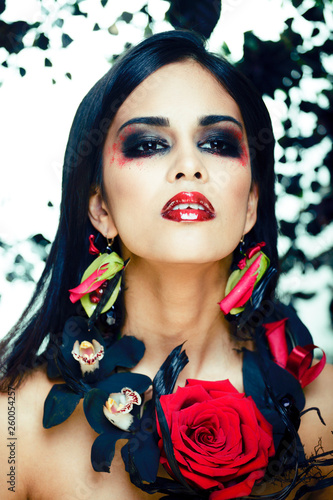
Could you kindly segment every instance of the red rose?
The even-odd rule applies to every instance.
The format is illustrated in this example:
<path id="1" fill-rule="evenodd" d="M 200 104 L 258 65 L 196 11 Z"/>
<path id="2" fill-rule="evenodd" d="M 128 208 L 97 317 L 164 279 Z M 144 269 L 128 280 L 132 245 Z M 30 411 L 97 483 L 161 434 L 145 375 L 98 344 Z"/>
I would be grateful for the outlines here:
<path id="1" fill-rule="evenodd" d="M 184 388 L 179 387 L 176 393 L 161 396 L 160 400 L 170 432 L 175 458 L 182 474 L 191 486 L 206 490 L 213 489 L 209 500 L 220 500 L 236 498 L 250 494 L 255 482 L 263 478 L 269 459 L 274 453 L 272 434 L 272 427 L 260 413 L 251 397 L 237 391 L 228 380 L 214 382 L 193 380 L 189 380 Z M 173 476 L 163 446 L 163 439 L 159 423 L 157 418 L 157 429 L 159 436 L 160 460 L 169 474 Z"/>

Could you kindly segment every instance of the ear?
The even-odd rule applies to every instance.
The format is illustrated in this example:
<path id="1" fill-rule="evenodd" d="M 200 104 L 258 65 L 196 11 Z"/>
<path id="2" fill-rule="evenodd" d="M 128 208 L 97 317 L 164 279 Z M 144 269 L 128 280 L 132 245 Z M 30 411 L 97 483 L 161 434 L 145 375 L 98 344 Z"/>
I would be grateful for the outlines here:
<path id="1" fill-rule="evenodd" d="M 90 196 L 89 203 L 88 216 L 93 226 L 105 237 L 110 239 L 115 237 L 118 233 L 108 207 L 103 199 L 99 189 L 98 189 Z"/>
<path id="2" fill-rule="evenodd" d="M 246 220 L 243 234 L 247 234 L 253 227 L 255 225 L 257 218 L 257 210 L 259 195 L 258 185 L 253 183 L 249 194 L 247 212 L 246 216 Z"/>

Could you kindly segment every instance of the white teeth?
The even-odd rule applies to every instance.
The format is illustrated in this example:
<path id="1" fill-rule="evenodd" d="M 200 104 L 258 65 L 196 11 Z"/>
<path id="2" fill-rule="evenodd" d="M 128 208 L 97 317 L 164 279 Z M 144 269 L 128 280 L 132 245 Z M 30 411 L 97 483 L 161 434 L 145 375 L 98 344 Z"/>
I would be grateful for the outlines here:
<path id="1" fill-rule="evenodd" d="M 195 203 L 182 203 L 174 206 L 172 210 L 183 210 L 187 209 L 202 210 L 204 211 L 205 209 L 202 205 Z"/>
<path id="2" fill-rule="evenodd" d="M 194 214 L 190 213 L 191 214 L 182 213 L 181 216 L 181 220 L 196 220 L 198 217 L 198 215 L 193 213 Z"/>

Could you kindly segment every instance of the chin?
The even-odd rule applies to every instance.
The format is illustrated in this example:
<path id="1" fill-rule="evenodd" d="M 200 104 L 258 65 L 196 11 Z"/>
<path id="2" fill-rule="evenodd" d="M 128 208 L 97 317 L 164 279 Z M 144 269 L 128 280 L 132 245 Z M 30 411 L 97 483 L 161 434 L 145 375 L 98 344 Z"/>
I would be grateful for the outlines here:
<path id="1" fill-rule="evenodd" d="M 125 259 L 129 258 L 134 262 L 140 260 L 144 260 L 148 262 L 152 262 L 172 265 L 192 265 L 205 264 L 217 262 L 230 258 L 230 265 L 232 260 L 234 248 L 230 245 L 224 245 L 221 249 L 221 242 L 215 242 L 207 238 L 183 239 L 171 238 L 162 238 L 158 241 L 147 241 L 144 247 L 135 245 L 130 248 L 122 244 L 122 257 Z"/>
<path id="2" fill-rule="evenodd" d="M 166 252 L 162 255 L 151 259 L 162 263 L 173 265 L 197 265 L 218 262 L 229 256 L 225 255 L 218 252 L 214 253 L 210 251 L 194 251 L 193 248 L 183 251 L 175 250 L 174 252 L 170 251 Z"/>

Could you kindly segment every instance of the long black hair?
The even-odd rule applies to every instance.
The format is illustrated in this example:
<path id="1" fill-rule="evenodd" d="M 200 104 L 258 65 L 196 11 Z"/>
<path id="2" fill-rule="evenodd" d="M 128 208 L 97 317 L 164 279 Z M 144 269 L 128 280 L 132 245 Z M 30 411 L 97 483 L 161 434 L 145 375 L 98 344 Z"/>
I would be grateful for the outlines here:
<path id="1" fill-rule="evenodd" d="M 97 233 L 88 219 L 88 204 L 91 193 L 98 187 L 103 191 L 102 166 L 102 151 L 107 132 L 118 109 L 136 87 L 158 69 L 168 64 L 190 58 L 196 61 L 211 72 L 237 103 L 242 114 L 250 149 L 252 177 L 259 189 L 258 221 L 247 236 L 248 241 L 266 241 L 265 251 L 274 267 L 278 267 L 277 246 L 277 226 L 275 214 L 274 173 L 274 141 L 271 123 L 267 109 L 260 95 L 249 81 L 225 59 L 206 51 L 203 38 L 192 32 L 177 30 L 154 35 L 132 48 L 115 62 L 112 68 L 97 82 L 80 104 L 73 122 L 65 154 L 63 171 L 62 198 L 58 230 L 44 270 L 30 303 L 18 323 L 1 344 L 2 371 L 8 384 L 18 383 L 28 369 L 34 366 L 41 351 L 47 349 L 47 343 L 61 332 L 66 320 L 75 313 L 77 307 L 69 301 L 68 290 L 79 283 L 84 271 L 92 259 L 88 252 L 88 235 Z"/>

